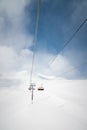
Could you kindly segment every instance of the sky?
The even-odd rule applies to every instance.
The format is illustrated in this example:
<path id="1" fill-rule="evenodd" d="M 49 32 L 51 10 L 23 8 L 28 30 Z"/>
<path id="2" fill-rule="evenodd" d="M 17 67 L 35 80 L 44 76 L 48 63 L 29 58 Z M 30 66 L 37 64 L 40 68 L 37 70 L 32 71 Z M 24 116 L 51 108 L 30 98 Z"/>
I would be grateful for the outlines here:
<path id="1" fill-rule="evenodd" d="M 38 1 L 36 0 L 0 0 L 0 116 L 0 129 L 3 130 L 26 130 L 42 130 L 59 130 L 87 130 L 87 118 L 86 114 L 87 106 L 87 93 L 86 95 L 87 87 L 87 42 L 87 23 L 85 23 L 69 44 L 64 49 L 60 54 L 60 52 L 65 44 L 87 17 L 87 0 L 53 0 L 55 1 L 47 0 L 41 0 L 40 7 L 40 11 L 38 31 L 35 52 L 35 57 L 32 81 L 36 84 L 36 88 L 41 85 L 45 87 L 45 91 L 41 93 L 37 91 L 34 92 L 34 105 L 31 104 L 31 94 L 28 90 L 29 85 L 30 81 L 30 76 L 34 46 L 34 40 L 36 21 Z"/>
<path id="2" fill-rule="evenodd" d="M 63 78 L 68 79 L 87 79 L 87 64 L 83 64 L 86 62 L 87 56 L 87 42 L 86 44 L 87 38 L 87 33 L 86 35 L 87 29 L 87 23 L 85 23 L 76 35 L 64 50 L 60 53 L 64 45 L 87 17 L 86 18 L 87 6 L 87 1 L 85 0 L 82 1 L 78 0 L 77 1 L 73 0 L 72 1 L 58 0 L 53 1 L 47 0 L 42 0 L 40 6 L 40 12 L 39 23 L 37 39 L 36 48 L 35 52 L 36 52 L 35 62 L 34 69 L 34 73 L 38 74 L 39 73 L 46 75 L 49 75 Z M 0 3 L 0 58 L 0 75 L 7 74 L 24 71 L 30 73 L 31 68 L 31 64 L 34 45 L 33 41 L 35 32 L 37 9 L 38 3 L 37 5 L 37 0 L 20 0 L 16 1 L 12 0 L 5 1 L 7 0 L 1 0 Z M 56 58 L 53 63 L 51 61 L 56 57 Z M 43 59 L 42 62 L 41 61 L 40 63 L 41 59 Z"/>

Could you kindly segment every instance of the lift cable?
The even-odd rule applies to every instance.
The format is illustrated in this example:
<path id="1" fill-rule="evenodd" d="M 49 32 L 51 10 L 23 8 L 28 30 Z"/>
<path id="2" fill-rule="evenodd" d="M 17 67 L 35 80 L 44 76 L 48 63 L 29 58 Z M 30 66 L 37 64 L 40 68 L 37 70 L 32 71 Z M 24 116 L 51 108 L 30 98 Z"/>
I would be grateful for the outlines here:
<path id="1" fill-rule="evenodd" d="M 69 41 L 65 42 L 64 46 L 62 48 L 55 56 L 51 61 L 50 64 L 52 64 L 56 59 L 59 55 L 65 48 L 72 40 L 76 35 L 83 26 L 87 21 L 87 19 L 85 19 L 80 25 L 77 29 L 68 40 Z"/>
<path id="2" fill-rule="evenodd" d="M 32 94 L 31 99 L 33 103 L 33 90 L 34 90 L 32 81 L 33 73 L 34 64 L 35 58 L 35 52 L 37 39 L 38 28 L 39 22 L 40 8 L 40 0 L 38 0 L 38 8 L 36 20 L 36 25 L 34 39 L 33 41 L 34 45 L 33 56 L 32 61 L 32 65 L 30 75 L 30 85 L 32 92 Z"/>

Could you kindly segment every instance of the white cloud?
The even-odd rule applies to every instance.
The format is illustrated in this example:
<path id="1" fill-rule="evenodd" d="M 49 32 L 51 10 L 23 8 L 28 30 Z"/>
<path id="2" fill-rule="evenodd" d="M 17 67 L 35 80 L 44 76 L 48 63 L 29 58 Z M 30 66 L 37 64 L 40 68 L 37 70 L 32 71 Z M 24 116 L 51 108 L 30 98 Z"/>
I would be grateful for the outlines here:
<path id="1" fill-rule="evenodd" d="M 0 12 L 1 18 L 2 16 L 4 20 L 6 16 L 11 23 L 12 24 L 15 26 L 15 25 L 19 24 L 20 20 L 23 15 L 23 11 L 26 4 L 26 1 L 22 0 L 7 0 L 9 1 L 5 0 L 1 0 L 0 3 Z"/>
<path id="2" fill-rule="evenodd" d="M 28 49 L 23 49 L 19 52 L 17 52 L 14 48 L 7 46 L 0 46 L 0 57 L 1 55 L 0 62 L 0 72 L 2 73 L 0 73 L 3 77 L 3 80 L 7 82 L 7 80 L 12 80 L 12 82 L 16 80 L 20 80 L 21 82 L 25 80 L 26 78 L 26 82 L 29 82 L 30 73 L 32 60 L 32 51 L 31 51 Z M 53 64 L 49 67 L 49 60 L 52 56 L 53 58 L 53 55 L 49 55 L 51 54 L 45 52 L 45 53 L 42 54 L 41 52 L 37 53 L 36 54 L 34 66 L 34 71 L 33 76 L 37 75 L 37 77 L 39 72 L 41 74 L 39 75 L 44 75 L 50 79 L 50 78 L 55 80 L 56 76 L 63 77 L 68 77 L 65 75 L 66 76 L 60 75 L 63 73 L 70 68 L 70 69 L 73 68 L 73 67 L 66 58 L 60 55 Z M 76 74 L 76 70 L 75 70 L 68 75 L 71 77 Z"/>
<path id="3" fill-rule="evenodd" d="M 26 85 L 26 82 L 28 86 L 29 84 L 29 80 L 30 74 L 29 76 L 31 65 L 32 52 L 28 50 L 24 50 L 26 49 L 22 50 L 20 53 L 16 53 L 18 52 L 14 50 L 16 49 L 10 48 L 12 47 L 0 46 L 0 87 L 9 87 L 16 86 L 14 87 L 18 86 L 24 82 L 25 82 Z"/>
<path id="4" fill-rule="evenodd" d="M 55 61 L 50 63 L 49 66 L 50 70 L 55 76 L 60 77 L 64 77 L 62 78 L 66 77 L 65 78 L 70 78 L 75 76 L 78 72 L 77 70 L 74 70 L 74 67 L 71 63 L 65 56 L 59 55 L 58 56 L 55 60 Z M 73 71 L 71 71 L 68 73 L 66 73 L 70 70 L 72 70 L 73 68 Z M 53 58 L 52 57 L 52 59 L 53 59 Z M 67 77 L 67 76 L 68 76 L 69 77 Z"/>
<path id="5" fill-rule="evenodd" d="M 5 79 L 10 76 L 8 75 L 11 73 L 13 73 L 14 76 L 14 72 L 27 70 L 29 69 L 30 71 L 30 65 L 32 54 L 33 53 L 29 50 L 24 48 L 29 48 L 32 44 L 33 38 L 30 34 L 26 35 L 24 32 L 23 28 L 25 23 L 23 23 L 24 15 L 24 11 L 25 7 L 27 4 L 29 5 L 31 1 L 29 0 L 2 0 L 0 2 L 0 70 L 1 76 L 4 72 L 5 76 L 7 73 L 7 77 L 4 77 Z"/>
<path id="6" fill-rule="evenodd" d="M 16 55 L 14 50 L 12 48 L 4 46 L 0 46 L 0 71 L 4 71 L 8 70 L 9 72 L 9 69 L 15 68 L 14 67 L 16 64 L 17 59 L 17 55 Z"/>
<path id="7" fill-rule="evenodd" d="M 28 35 L 24 34 L 24 26 L 26 22 L 24 19 L 24 15 L 25 11 L 24 13 L 25 6 L 31 2 L 30 0 L 26 1 L 27 0 L 2 0 L 4 1 L 0 1 L 0 44 L 2 45 L 13 46 L 13 48 L 20 49 L 25 48 L 31 46 L 32 42 L 32 37 L 29 33 Z"/>
<path id="8" fill-rule="evenodd" d="M 9 33 L 6 37 L 6 35 L 0 37 L 0 45 L 3 45 L 10 46 L 19 51 L 24 48 L 30 47 L 32 44 L 33 39 L 32 36 L 28 35 L 30 36 L 27 36 L 24 34 L 20 32 L 11 32 L 13 33 Z"/>
<path id="9" fill-rule="evenodd" d="M 31 64 L 30 66 L 30 64 L 32 56 L 32 52 L 26 49 L 23 49 L 19 52 L 18 52 L 14 49 L 11 47 L 4 46 L 0 46 L 0 57 L 1 55 L 0 62 L 0 71 L 3 72 L 9 72 L 24 69 L 22 70 L 26 69 L 30 69 Z"/>
<path id="10" fill-rule="evenodd" d="M 9 18 L 14 20 L 14 19 L 19 17 L 19 19 L 22 15 L 23 16 L 24 11 L 24 7 L 28 4 L 30 4 L 31 0 L 7 0 L 9 1 L 5 0 L 1 0 L 0 3 L 0 14 L 4 15 L 2 14 L 6 13 Z"/>

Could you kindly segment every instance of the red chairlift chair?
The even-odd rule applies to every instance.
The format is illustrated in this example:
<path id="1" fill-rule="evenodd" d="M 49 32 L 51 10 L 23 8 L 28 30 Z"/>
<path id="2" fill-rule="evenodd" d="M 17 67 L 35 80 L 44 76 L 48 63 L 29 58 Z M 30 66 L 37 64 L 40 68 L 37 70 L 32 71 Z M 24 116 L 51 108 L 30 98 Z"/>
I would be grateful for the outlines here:
<path id="1" fill-rule="evenodd" d="M 43 87 L 39 87 L 38 90 L 39 91 L 44 91 L 44 88 Z"/>

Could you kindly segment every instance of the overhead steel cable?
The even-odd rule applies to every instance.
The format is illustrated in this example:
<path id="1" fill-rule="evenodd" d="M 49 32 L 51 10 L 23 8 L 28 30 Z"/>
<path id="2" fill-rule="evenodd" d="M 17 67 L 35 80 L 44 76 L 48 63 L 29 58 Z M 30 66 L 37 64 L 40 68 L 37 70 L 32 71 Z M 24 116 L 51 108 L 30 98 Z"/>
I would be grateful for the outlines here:
<path id="1" fill-rule="evenodd" d="M 68 42 L 67 40 L 61 50 L 57 53 L 50 63 L 51 64 L 55 61 L 58 56 L 66 47 L 72 40 L 76 35 L 83 26 L 87 21 L 87 19 L 85 19 L 80 25 L 77 29 L 68 40 Z"/>
<path id="2" fill-rule="evenodd" d="M 33 102 L 33 85 L 31 85 L 32 83 L 32 79 L 34 66 L 35 56 L 35 52 L 37 39 L 38 28 L 39 22 L 40 8 L 40 0 L 38 0 L 38 8 L 36 20 L 36 25 L 34 39 L 33 41 L 34 45 L 33 52 L 32 63 L 30 75 L 30 84 L 32 88 L 31 87 L 32 93 L 31 99 Z"/>

